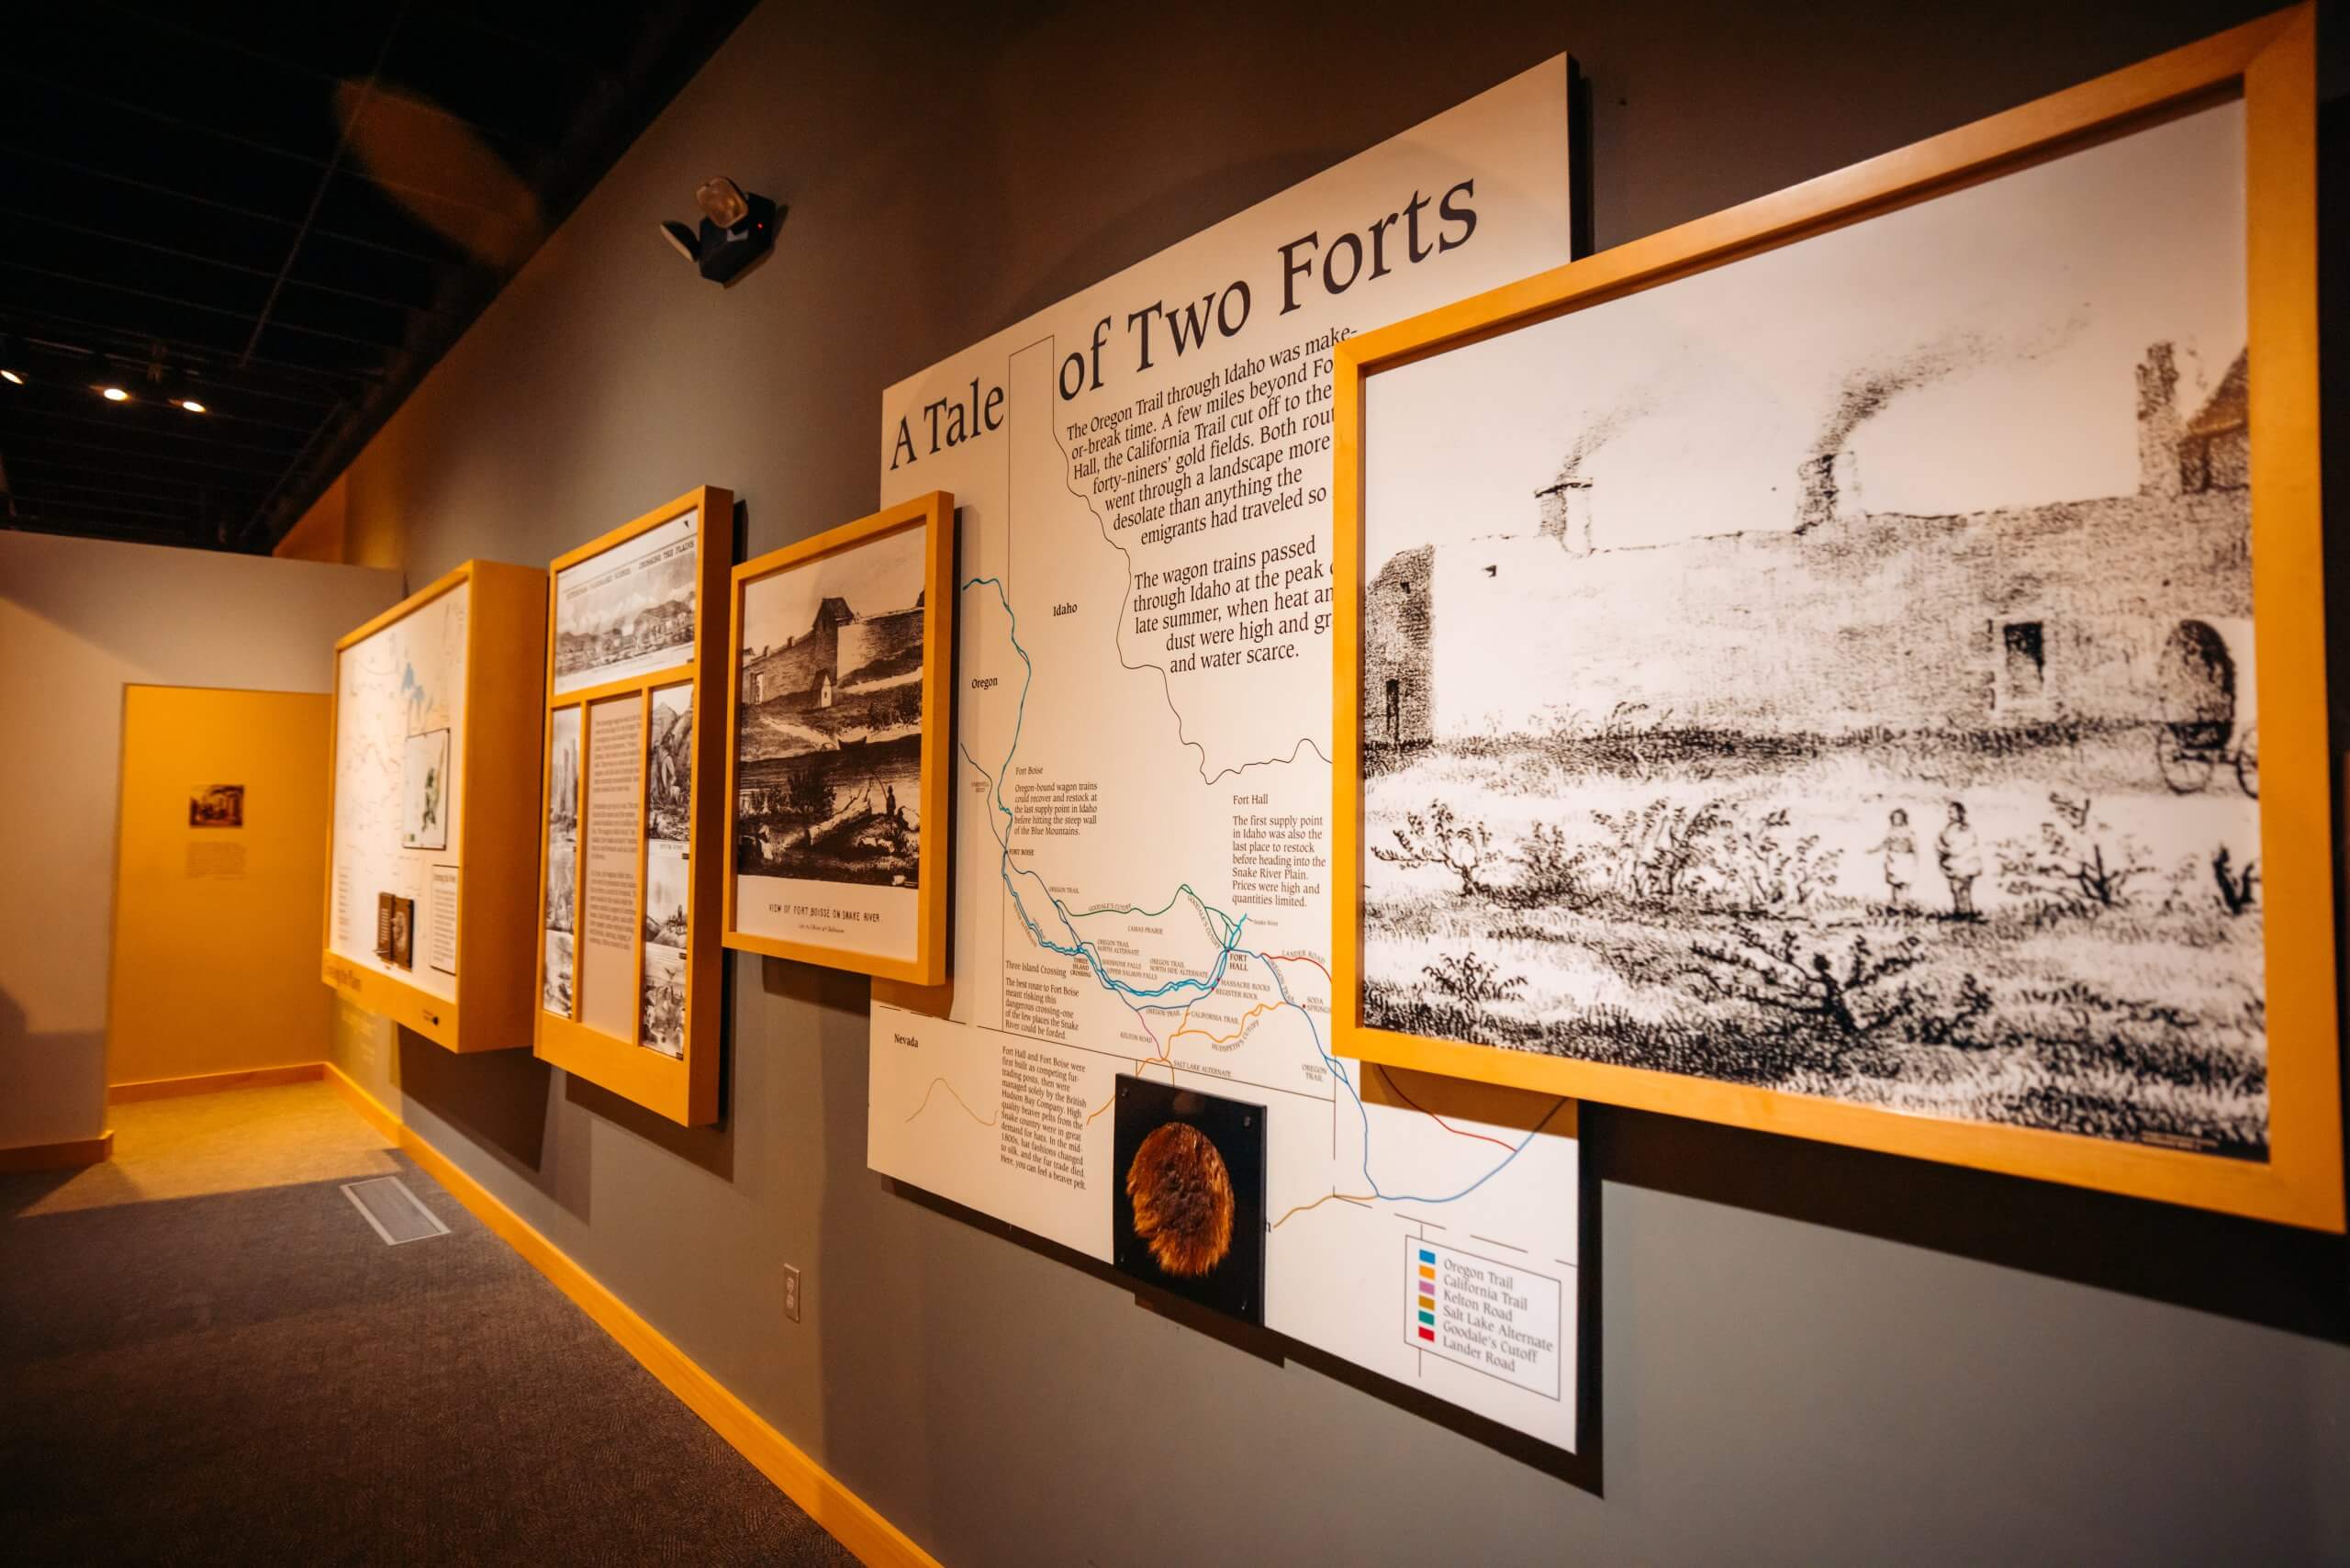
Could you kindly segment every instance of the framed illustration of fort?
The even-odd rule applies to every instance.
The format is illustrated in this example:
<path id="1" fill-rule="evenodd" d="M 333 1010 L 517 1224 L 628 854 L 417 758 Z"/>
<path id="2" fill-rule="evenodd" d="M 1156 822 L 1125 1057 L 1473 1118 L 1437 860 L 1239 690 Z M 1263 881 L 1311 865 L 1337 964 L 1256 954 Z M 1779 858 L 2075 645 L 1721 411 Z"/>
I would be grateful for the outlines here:
<path id="1" fill-rule="evenodd" d="M 946 979 L 946 877 L 955 517 L 952 497 L 935 491 L 744 564 L 733 570 L 727 790 L 732 813 L 723 941 L 728 946 L 930 986 Z"/>
<path id="2" fill-rule="evenodd" d="M 722 760 L 722 620 L 733 504 L 729 491 L 703 487 L 560 557 L 552 564 L 548 615 L 536 945 L 536 1055 L 686 1126 L 710 1124 L 719 1113 L 721 952 L 715 931 L 722 891 L 713 853 L 723 831 L 723 801 L 714 786 Z"/>
<path id="3" fill-rule="evenodd" d="M 1337 353 L 1336 1053 L 2339 1231 L 2344 1222 L 2318 489 L 2313 14 L 2277 15 L 1986 121 L 1343 344 Z"/>

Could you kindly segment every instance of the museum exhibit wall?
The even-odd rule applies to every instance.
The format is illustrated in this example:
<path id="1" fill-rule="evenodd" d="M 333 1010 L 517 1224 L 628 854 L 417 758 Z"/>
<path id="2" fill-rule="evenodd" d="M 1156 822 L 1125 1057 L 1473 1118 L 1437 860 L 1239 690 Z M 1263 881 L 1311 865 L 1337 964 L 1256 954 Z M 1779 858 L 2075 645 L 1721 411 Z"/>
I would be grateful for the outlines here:
<path id="1" fill-rule="evenodd" d="M 1586 1107 L 1583 1158 L 1602 1181 L 1586 1254 L 1599 1264 L 1592 1454 L 1549 1467 L 1499 1450 L 1321 1360 L 1274 1360 L 1143 1307 L 1106 1271 L 875 1177 L 867 1170 L 867 980 L 733 954 L 722 1124 L 682 1131 L 517 1051 L 459 1059 L 342 1009 L 337 1057 L 417 1130 L 914 1540 L 946 1562 L 2317 1560 L 2350 1556 L 2350 1260 L 2337 1239 L 1762 1136 Z M 346 526 L 354 538 L 403 524 L 412 582 L 475 556 L 542 563 L 698 483 L 735 489 L 741 560 L 874 510 L 880 389 L 952 352 L 1564 49 L 1589 73 L 1595 239 L 1611 246 L 2053 91 L 2255 15 L 2254 6 L 1326 6 L 867 13 L 776 4 L 759 9 L 551 241 L 349 472 Z M 789 205 L 776 256 L 731 291 L 700 283 L 652 230 L 721 172 Z M 785 1266 L 806 1271 L 803 1320 L 783 1317 Z"/>
<path id="2" fill-rule="evenodd" d="M 107 1006 L 125 685 L 131 683 L 324 693 L 334 639 L 398 598 L 398 573 L 0 531 L 0 726 L 11 739 L 0 751 L 0 797 L 9 897 L 0 901 L 0 1148 L 91 1138 L 106 1129 Z"/>
<path id="3" fill-rule="evenodd" d="M 329 700 L 325 694 L 138 684 L 126 689 L 107 1031 L 107 1082 L 117 1085 L 314 1062 L 324 1053 L 331 997 L 318 984 L 319 928 L 317 891 L 325 878 L 330 803 L 319 759 L 329 745 Z M 190 792 L 217 785 L 240 790 L 233 823 L 193 820 Z"/>

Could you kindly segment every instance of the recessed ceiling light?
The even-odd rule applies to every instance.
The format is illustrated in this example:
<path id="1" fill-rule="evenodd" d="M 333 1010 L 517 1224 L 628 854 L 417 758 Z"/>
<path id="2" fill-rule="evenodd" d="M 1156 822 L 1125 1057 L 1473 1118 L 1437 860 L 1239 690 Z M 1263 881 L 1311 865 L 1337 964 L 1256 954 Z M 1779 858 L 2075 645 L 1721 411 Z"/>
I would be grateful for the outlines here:
<path id="1" fill-rule="evenodd" d="M 173 400 L 177 407 L 189 413 L 201 414 L 207 412 L 207 405 L 194 398 L 176 398 Z"/>
<path id="2" fill-rule="evenodd" d="M 118 386 L 107 386 L 100 388 L 101 394 L 107 401 L 121 402 L 129 399 L 129 394 L 123 388 Z"/>
<path id="3" fill-rule="evenodd" d="M 0 380 L 4 380 L 12 385 L 22 386 L 26 384 L 24 376 L 15 369 L 0 369 Z"/>

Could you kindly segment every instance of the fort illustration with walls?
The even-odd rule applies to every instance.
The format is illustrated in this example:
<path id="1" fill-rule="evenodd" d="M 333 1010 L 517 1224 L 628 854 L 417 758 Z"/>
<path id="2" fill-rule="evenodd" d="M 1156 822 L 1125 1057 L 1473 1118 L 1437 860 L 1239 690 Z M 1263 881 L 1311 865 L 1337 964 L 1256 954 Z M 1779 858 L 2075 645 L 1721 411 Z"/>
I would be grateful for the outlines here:
<path id="1" fill-rule="evenodd" d="M 786 711 L 832 709 L 845 693 L 920 671 L 924 609 L 921 595 L 911 609 L 860 618 L 845 599 L 830 596 L 821 600 L 809 630 L 780 645 L 747 650 L 742 666 L 741 701 L 746 707 L 780 702 Z"/>
<path id="2" fill-rule="evenodd" d="M 1404 550 L 1386 559 L 1364 590 L 1361 733 L 1368 747 L 1395 747 L 1637 712 L 1642 725 L 1838 736 L 1873 730 L 1984 730 L 2050 723 L 2199 722 L 2224 728 L 2250 722 L 2252 643 L 2246 362 L 2239 354 L 2198 413 L 2182 419 L 2172 345 L 2154 343 L 2137 366 L 2139 485 L 2133 493 L 1955 515 L 1870 512 L 1854 455 L 1827 443 L 1800 465 L 1794 526 L 1627 546 L 1608 543 L 1606 500 L 1571 455 L 1553 484 L 1537 493 L 1538 530 Z M 1489 634 L 1446 643 L 1446 625 L 1509 628 L 1510 679 L 1494 679 Z"/>

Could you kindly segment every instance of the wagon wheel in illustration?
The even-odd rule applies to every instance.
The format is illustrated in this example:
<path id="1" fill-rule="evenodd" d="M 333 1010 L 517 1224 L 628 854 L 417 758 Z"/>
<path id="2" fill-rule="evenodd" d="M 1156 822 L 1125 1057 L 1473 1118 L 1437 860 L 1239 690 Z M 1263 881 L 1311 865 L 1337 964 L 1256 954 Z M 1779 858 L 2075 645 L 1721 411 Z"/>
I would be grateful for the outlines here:
<path id="1" fill-rule="evenodd" d="M 2165 644 L 2157 672 L 2161 722 L 2155 731 L 2158 766 L 2168 789 L 2180 795 L 2198 793 L 2208 786 L 2220 763 L 2232 756 L 2231 737 L 2238 714 L 2235 663 L 2221 633 L 2207 621 L 2190 619 L 2178 622 Z"/>
<path id="2" fill-rule="evenodd" d="M 2246 796 L 2255 800 L 2259 799 L 2258 737 L 2256 726 L 2246 727 L 2234 756 L 2233 762 L 2239 786 Z"/>
<path id="3" fill-rule="evenodd" d="M 2212 748 L 2189 744 L 2188 738 L 2180 732 L 2188 726 L 2162 723 L 2155 730 L 2157 761 L 2162 778 L 2172 792 L 2181 795 L 2196 794 L 2207 788 L 2216 770 L 2219 759 Z"/>

